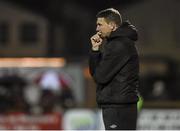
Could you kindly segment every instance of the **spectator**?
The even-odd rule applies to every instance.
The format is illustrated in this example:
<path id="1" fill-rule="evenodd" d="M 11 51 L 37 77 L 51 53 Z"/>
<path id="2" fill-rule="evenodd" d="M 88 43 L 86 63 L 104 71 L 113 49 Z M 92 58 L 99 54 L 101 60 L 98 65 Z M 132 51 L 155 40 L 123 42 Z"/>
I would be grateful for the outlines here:
<path id="1" fill-rule="evenodd" d="M 54 107 L 57 105 L 64 109 L 65 109 L 76 106 L 75 105 L 75 102 L 72 90 L 71 88 L 72 82 L 71 78 L 66 74 L 61 72 L 59 73 L 53 70 L 48 70 L 39 76 L 36 81 L 38 83 L 42 90 L 42 107 L 47 111 L 53 110 L 54 109 L 50 107 Z"/>
<path id="2" fill-rule="evenodd" d="M 7 70 L 7 71 L 3 72 L 5 73 L 0 77 L 0 86 L 1 84 L 0 91 L 1 89 L 0 98 L 0 108 L 1 112 L 18 111 L 26 112 L 27 110 L 27 103 L 25 101 L 23 93 L 24 87 L 25 87 L 27 83 L 25 79 L 15 72 L 11 72 Z"/>

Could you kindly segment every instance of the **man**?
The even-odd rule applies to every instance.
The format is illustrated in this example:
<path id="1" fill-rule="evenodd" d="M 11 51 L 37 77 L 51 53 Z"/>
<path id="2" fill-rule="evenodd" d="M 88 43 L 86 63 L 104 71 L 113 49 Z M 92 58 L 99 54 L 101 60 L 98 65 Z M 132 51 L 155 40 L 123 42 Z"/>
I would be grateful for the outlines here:
<path id="1" fill-rule="evenodd" d="M 134 26 L 127 22 L 122 22 L 121 16 L 119 12 L 112 8 L 100 11 L 97 15 L 97 25 L 96 29 L 97 33 L 93 36 L 91 38 L 92 49 L 90 53 L 90 59 L 89 64 L 90 72 L 92 76 L 97 84 L 97 90 L 96 88 L 97 98 L 97 103 L 100 108 L 102 108 L 103 119 L 105 126 L 105 130 L 113 130 L 111 129 L 119 130 L 123 129 L 134 130 L 136 129 L 137 111 L 137 107 L 138 95 L 137 89 L 139 85 L 139 76 L 138 78 L 139 70 L 139 65 L 138 54 L 135 47 L 135 42 L 137 39 L 137 32 Z"/>

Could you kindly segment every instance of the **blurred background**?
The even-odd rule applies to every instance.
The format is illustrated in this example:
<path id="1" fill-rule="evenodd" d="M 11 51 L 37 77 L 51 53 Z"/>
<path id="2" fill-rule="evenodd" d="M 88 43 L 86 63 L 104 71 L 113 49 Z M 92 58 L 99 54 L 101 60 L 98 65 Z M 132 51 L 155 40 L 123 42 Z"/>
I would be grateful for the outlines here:
<path id="1" fill-rule="evenodd" d="M 96 13 L 103 9 L 111 7 L 118 9 L 122 15 L 124 21 L 128 20 L 137 27 L 139 34 L 139 40 L 136 44 L 140 58 L 140 85 L 141 101 L 138 102 L 139 113 L 137 125 L 138 129 L 155 129 L 159 130 L 164 129 L 180 129 L 180 52 L 180 17 L 178 12 L 180 12 L 180 1 L 176 0 L 85 0 L 4 0 L 0 0 L 0 129 L 104 129 L 101 116 L 101 112 L 97 107 L 95 99 L 95 95 L 96 85 L 89 74 L 88 67 L 88 54 L 90 47 L 90 37 L 95 33 L 96 23 Z"/>

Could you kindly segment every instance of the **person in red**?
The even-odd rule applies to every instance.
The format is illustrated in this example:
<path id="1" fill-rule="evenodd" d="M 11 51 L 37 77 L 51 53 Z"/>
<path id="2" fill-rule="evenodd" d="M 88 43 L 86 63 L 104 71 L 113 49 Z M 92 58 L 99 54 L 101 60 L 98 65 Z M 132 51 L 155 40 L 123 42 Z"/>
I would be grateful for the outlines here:
<path id="1" fill-rule="evenodd" d="M 52 70 L 49 70 L 45 72 L 36 80 L 37 82 L 40 86 L 42 90 L 42 95 L 41 99 L 42 103 L 41 104 L 43 108 L 45 111 L 46 112 L 50 110 L 54 110 L 52 108 L 56 105 L 60 105 L 61 107 L 61 108 L 65 109 L 76 106 L 75 105 L 75 99 L 71 87 L 73 81 L 72 80 L 68 75 L 64 73 L 60 73 Z"/>

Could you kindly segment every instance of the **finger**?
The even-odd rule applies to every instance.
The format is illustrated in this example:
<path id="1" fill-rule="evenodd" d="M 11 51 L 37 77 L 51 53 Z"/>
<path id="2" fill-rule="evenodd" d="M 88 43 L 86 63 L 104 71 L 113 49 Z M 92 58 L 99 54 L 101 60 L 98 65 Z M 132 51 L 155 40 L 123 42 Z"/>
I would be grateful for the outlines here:
<path id="1" fill-rule="evenodd" d="M 102 32 L 97 32 L 97 34 L 100 38 L 101 33 Z"/>

